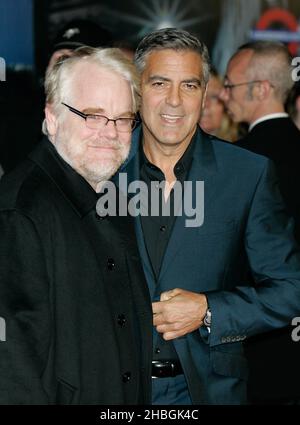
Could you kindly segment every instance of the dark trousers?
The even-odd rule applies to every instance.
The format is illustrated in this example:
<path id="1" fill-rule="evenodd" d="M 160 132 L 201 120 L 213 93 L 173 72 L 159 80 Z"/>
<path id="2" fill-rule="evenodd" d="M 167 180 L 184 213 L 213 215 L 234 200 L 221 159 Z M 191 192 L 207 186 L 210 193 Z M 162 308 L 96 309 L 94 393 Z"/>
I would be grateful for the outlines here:
<path id="1" fill-rule="evenodd" d="M 152 405 L 191 405 L 192 403 L 185 378 L 183 374 L 174 377 L 168 378 L 152 378 Z"/>

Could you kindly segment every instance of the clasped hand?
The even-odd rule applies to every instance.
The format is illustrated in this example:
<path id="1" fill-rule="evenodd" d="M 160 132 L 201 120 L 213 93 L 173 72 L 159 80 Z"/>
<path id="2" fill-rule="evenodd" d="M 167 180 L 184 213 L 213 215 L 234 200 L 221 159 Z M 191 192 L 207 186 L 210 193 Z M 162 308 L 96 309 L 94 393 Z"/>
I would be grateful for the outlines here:
<path id="1" fill-rule="evenodd" d="M 177 288 L 162 293 L 159 302 L 152 303 L 153 313 L 153 323 L 159 333 L 163 334 L 163 338 L 166 340 L 174 339 L 185 335 L 195 330 L 203 325 L 203 321 L 207 308 L 207 300 L 205 295 Z"/>

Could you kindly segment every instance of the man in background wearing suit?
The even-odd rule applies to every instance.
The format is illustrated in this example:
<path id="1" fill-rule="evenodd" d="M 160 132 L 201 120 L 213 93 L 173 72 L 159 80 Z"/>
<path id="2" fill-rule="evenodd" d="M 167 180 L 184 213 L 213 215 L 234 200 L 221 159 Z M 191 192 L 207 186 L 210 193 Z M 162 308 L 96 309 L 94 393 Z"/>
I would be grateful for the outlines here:
<path id="1" fill-rule="evenodd" d="M 263 155 L 273 160 L 277 170 L 281 192 L 290 214 L 294 216 L 296 237 L 300 242 L 300 198 L 297 193 L 300 185 L 300 169 L 299 165 L 300 151 L 300 132 L 285 111 L 284 105 L 290 90 L 293 86 L 291 60 L 289 52 L 283 44 L 276 42 L 259 41 L 242 45 L 229 61 L 223 89 L 220 96 L 226 104 L 229 113 L 236 122 L 246 122 L 249 126 L 249 134 L 235 144 L 256 153 Z"/>
<path id="2" fill-rule="evenodd" d="M 117 49 L 81 48 L 73 53 L 72 57 L 59 61 L 48 70 L 45 84 L 47 100 L 45 111 L 44 131 L 47 136 L 22 164 L 2 178 L 0 185 L 0 316 L 6 322 L 6 341 L 0 341 L 0 404 L 146 404 L 150 400 L 151 334 L 152 315 L 148 291 L 140 263 L 131 218 L 116 215 L 103 219 L 96 214 L 96 205 L 102 183 L 114 174 L 127 157 L 130 147 L 132 129 L 136 122 L 134 117 L 139 101 L 139 80 L 132 63 Z"/>
<path id="3" fill-rule="evenodd" d="M 187 227 L 188 211 L 176 215 L 173 208 L 167 217 L 160 210 L 158 215 L 140 215 L 135 219 L 136 233 L 145 273 L 153 302 L 154 324 L 152 363 L 152 404 L 247 404 L 246 384 L 248 371 L 242 341 L 251 336 L 284 326 L 299 314 L 300 292 L 300 255 L 293 237 L 291 222 L 285 211 L 278 189 L 272 166 L 268 160 L 206 134 L 197 125 L 204 101 L 209 74 L 209 59 L 207 49 L 203 43 L 186 31 L 169 28 L 151 33 L 142 40 L 136 51 L 135 62 L 141 75 L 141 108 L 142 126 L 135 129 L 130 158 L 121 171 L 126 174 L 129 183 L 141 179 L 148 187 L 155 188 L 163 183 L 160 208 L 166 203 L 176 204 L 172 186 L 190 182 L 192 187 L 189 191 L 183 190 L 183 202 L 192 200 L 197 206 L 196 182 L 204 181 L 204 209 L 204 223 L 197 227 Z M 248 261 L 255 278 L 255 288 L 245 279 L 245 272 Z"/>
<path id="4" fill-rule="evenodd" d="M 269 158 L 275 163 L 280 189 L 288 210 L 295 220 L 295 235 L 298 242 L 300 241 L 300 198 L 299 194 L 300 180 L 300 132 L 285 111 L 284 106 L 289 91 L 293 85 L 290 53 L 283 44 L 276 42 L 258 41 L 242 45 L 229 61 L 221 98 L 226 104 L 228 110 L 235 122 L 245 122 L 249 124 L 249 132 L 247 136 L 236 143 L 236 145 Z M 300 367 L 296 366 L 300 353 L 300 345 L 293 342 L 290 337 L 291 329 L 287 328 L 254 339 L 247 347 L 251 371 L 249 385 L 250 395 L 255 402 L 292 402 L 300 398 Z"/>

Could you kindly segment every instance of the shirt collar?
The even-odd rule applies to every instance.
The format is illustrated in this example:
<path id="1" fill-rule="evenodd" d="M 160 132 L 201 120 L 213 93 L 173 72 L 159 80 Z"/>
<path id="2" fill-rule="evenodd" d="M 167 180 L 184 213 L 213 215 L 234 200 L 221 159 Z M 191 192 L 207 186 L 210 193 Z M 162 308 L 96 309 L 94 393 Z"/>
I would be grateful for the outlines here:
<path id="1" fill-rule="evenodd" d="M 190 168 L 193 157 L 194 150 L 196 137 L 196 134 L 195 134 L 187 148 L 181 157 L 177 162 L 174 167 L 174 174 L 178 180 L 182 174 L 186 174 Z M 149 161 L 144 152 L 143 147 L 143 143 L 140 143 L 140 167 L 146 167 L 148 173 L 156 180 L 160 177 L 162 178 L 163 174 L 161 170 L 156 166 Z"/>
<path id="2" fill-rule="evenodd" d="M 282 112 L 283 113 L 276 113 L 268 114 L 254 121 L 249 127 L 249 132 L 258 124 L 264 121 L 272 119 L 281 118 L 286 118 L 290 116 L 286 113 Z"/>

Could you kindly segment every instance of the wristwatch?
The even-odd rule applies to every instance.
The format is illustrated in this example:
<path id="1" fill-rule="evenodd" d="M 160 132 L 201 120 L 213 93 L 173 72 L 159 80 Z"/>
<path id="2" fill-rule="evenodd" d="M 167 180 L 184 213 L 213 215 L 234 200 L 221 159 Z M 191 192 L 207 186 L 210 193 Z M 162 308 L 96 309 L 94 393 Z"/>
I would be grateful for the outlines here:
<path id="1" fill-rule="evenodd" d="M 209 328 L 211 327 L 212 315 L 211 310 L 208 308 L 206 312 L 206 314 L 203 321 L 204 325 Z"/>

